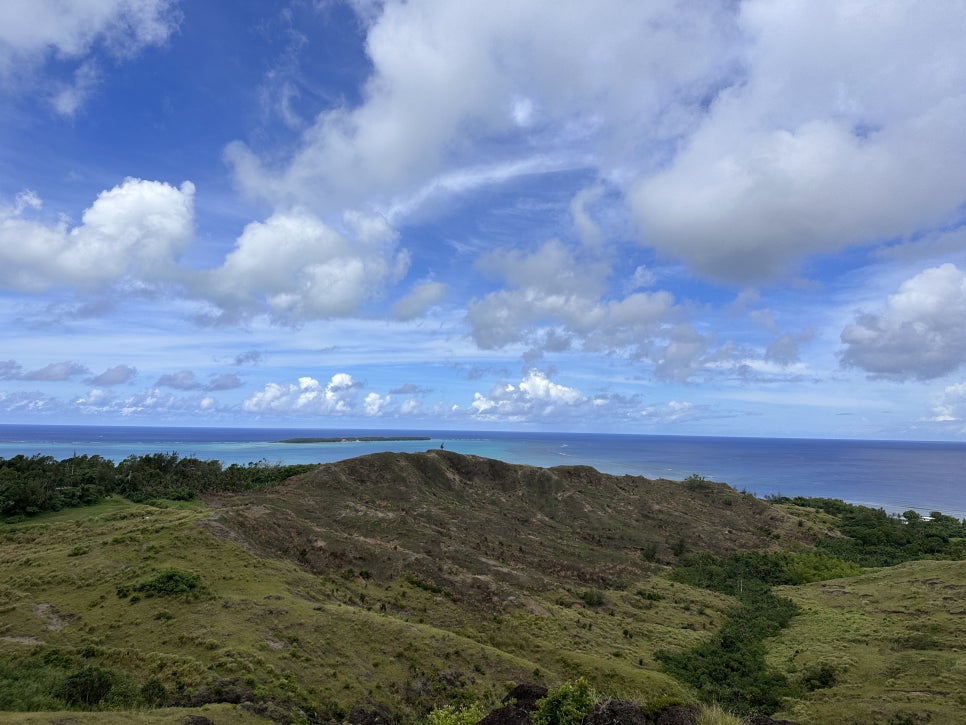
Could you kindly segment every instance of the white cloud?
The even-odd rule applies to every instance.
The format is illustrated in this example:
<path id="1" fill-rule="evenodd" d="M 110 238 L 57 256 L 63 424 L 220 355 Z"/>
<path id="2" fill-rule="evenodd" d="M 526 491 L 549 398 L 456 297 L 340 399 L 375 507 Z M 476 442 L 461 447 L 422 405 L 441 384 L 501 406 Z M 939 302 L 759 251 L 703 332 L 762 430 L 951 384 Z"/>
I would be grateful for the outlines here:
<path id="1" fill-rule="evenodd" d="M 83 214 L 81 223 L 71 228 L 65 220 L 52 225 L 24 217 L 27 205 L 19 204 L 14 209 L 0 210 L 0 286 L 15 290 L 36 292 L 59 286 L 90 288 L 102 287 L 131 274 L 144 282 L 171 279 L 176 259 L 193 236 L 193 184 L 185 182 L 178 189 L 166 183 L 129 178 L 122 184 L 102 193 Z M 40 205 L 38 200 L 28 206 L 35 209 Z"/>
<path id="2" fill-rule="evenodd" d="M 599 418 L 611 421 L 623 418 L 638 418 L 640 413 L 637 399 L 615 394 L 601 394 L 587 395 L 578 389 L 554 382 L 546 372 L 531 367 L 517 384 L 503 383 L 494 386 L 487 395 L 477 392 L 465 412 L 479 420 L 498 422 L 563 421 L 580 421 L 584 423 Z"/>
<path id="3" fill-rule="evenodd" d="M 242 407 L 247 413 L 286 413 L 324 415 L 344 415 L 359 412 L 358 407 L 359 390 L 363 384 L 355 382 L 348 373 L 336 373 L 325 385 L 310 376 L 299 377 L 297 384 L 282 385 L 269 382 L 263 389 L 243 401 Z"/>
<path id="4" fill-rule="evenodd" d="M 538 358 L 543 350 L 563 350 L 576 341 L 584 351 L 623 354 L 642 361 L 651 361 L 658 377 L 686 379 L 699 368 L 711 342 L 687 324 L 673 296 L 668 291 L 638 292 L 619 299 L 604 299 L 609 266 L 594 259 L 576 258 L 561 242 L 549 241 L 531 254 L 500 250 L 481 257 L 477 267 L 504 280 L 509 287 L 469 301 L 467 317 L 474 340 L 483 349 L 497 349 L 523 341 L 532 346 L 531 357 Z"/>
<path id="5" fill-rule="evenodd" d="M 229 320 L 267 310 L 275 320 L 292 323 L 302 320 L 355 315 L 364 302 L 382 294 L 385 287 L 398 281 L 408 268 L 408 255 L 395 249 L 396 235 L 383 219 L 348 212 L 344 218 L 345 233 L 335 230 L 304 208 L 274 214 L 264 222 L 252 222 L 246 227 L 221 267 L 199 278 L 196 293 L 209 299 L 221 309 L 224 317 Z"/>
<path id="6" fill-rule="evenodd" d="M 176 420 L 184 420 L 186 416 L 202 414 L 212 415 L 220 411 L 216 401 L 209 396 L 190 395 L 186 396 L 162 392 L 156 388 L 150 388 L 141 392 L 125 396 L 119 396 L 112 392 L 101 388 L 93 388 L 83 395 L 71 401 L 71 407 L 75 410 L 88 415 L 115 415 L 127 418 L 153 420 L 172 418 Z"/>
<path id="7" fill-rule="evenodd" d="M 879 314 L 863 313 L 842 331 L 841 338 L 846 347 L 841 356 L 842 365 L 860 368 L 873 375 L 901 379 L 916 378 L 921 380 L 936 378 L 954 371 L 966 362 L 966 274 L 953 264 L 947 263 L 939 267 L 927 269 L 902 283 L 898 291 L 887 299 L 885 310 Z"/>
<path id="8" fill-rule="evenodd" d="M 78 62 L 71 85 L 61 84 L 51 99 L 54 109 L 64 115 L 73 115 L 90 95 L 95 86 L 98 73 L 95 64 L 87 57 L 100 47 L 116 58 L 127 58 L 135 55 L 145 47 L 163 45 L 181 22 L 176 0 L 55 0 L 4 0 L 0 5 L 0 85 L 21 93 L 37 82 L 36 76 L 48 59 L 55 58 L 60 64 Z"/>
<path id="9" fill-rule="evenodd" d="M 966 382 L 961 382 L 946 387 L 934 406 L 932 422 L 946 423 L 966 420 Z"/>
<path id="10" fill-rule="evenodd" d="M 962 51 L 963 7 L 957 3 L 863 2 L 797 0 L 783 3 L 744 2 L 739 19 L 746 38 L 743 81 L 722 91 L 672 162 L 655 175 L 644 173 L 629 193 L 630 204 L 641 226 L 644 242 L 711 278 L 741 282 L 772 278 L 787 272 L 803 256 L 908 235 L 925 227 L 945 225 L 966 198 L 966 167 L 959 161 L 966 152 L 966 139 L 960 131 L 966 121 L 966 56 Z"/>
<path id="11" fill-rule="evenodd" d="M 100 79 L 100 73 L 94 61 L 86 61 L 74 71 L 73 84 L 63 84 L 56 92 L 51 99 L 51 104 L 59 114 L 70 117 L 74 116 L 80 108 L 94 92 Z"/>
<path id="12" fill-rule="evenodd" d="M 642 412 L 649 421 L 667 423 L 677 423 L 705 416 L 707 412 L 706 406 L 700 406 L 690 402 L 672 400 L 662 405 L 654 405 L 645 407 Z"/>
<path id="13" fill-rule="evenodd" d="M 583 406 L 589 401 L 579 390 L 555 383 L 539 370 L 530 370 L 518 385 L 508 384 L 496 385 L 487 397 L 477 392 L 470 406 L 473 415 L 478 418 L 520 421 L 566 414 L 567 409 Z"/>
<path id="14" fill-rule="evenodd" d="M 685 125 L 701 97 L 731 71 L 733 55 L 727 42 L 734 34 L 733 16 L 717 2 L 635 2 L 631 0 L 603 0 L 597 3 L 493 0 L 454 3 L 441 0 L 383 3 L 377 16 L 368 11 L 366 46 L 373 68 L 360 106 L 325 110 L 304 134 L 299 150 L 282 169 L 269 168 L 241 142 L 225 149 L 241 188 L 281 205 L 306 204 L 318 211 L 358 206 L 361 200 L 381 202 L 387 209 L 395 199 L 464 168 L 479 168 L 483 162 L 527 166 L 530 159 L 571 158 L 585 164 L 595 155 L 608 159 L 607 166 L 624 165 L 628 148 L 639 154 L 645 127 L 650 139 L 672 137 Z M 494 140 L 501 142 L 500 159 L 493 161 Z"/>
<path id="15" fill-rule="evenodd" d="M 388 396 L 382 396 L 374 392 L 369 392 L 363 401 L 364 411 L 367 416 L 374 417 L 380 415 L 385 407 L 391 403 L 391 398 Z"/>
<path id="16" fill-rule="evenodd" d="M 599 185 L 583 189 L 576 194 L 570 204 L 570 211 L 576 231 L 582 243 L 589 247 L 598 247 L 604 242 L 604 236 L 602 230 L 590 214 L 589 207 L 603 196 L 605 189 L 602 185 Z"/>

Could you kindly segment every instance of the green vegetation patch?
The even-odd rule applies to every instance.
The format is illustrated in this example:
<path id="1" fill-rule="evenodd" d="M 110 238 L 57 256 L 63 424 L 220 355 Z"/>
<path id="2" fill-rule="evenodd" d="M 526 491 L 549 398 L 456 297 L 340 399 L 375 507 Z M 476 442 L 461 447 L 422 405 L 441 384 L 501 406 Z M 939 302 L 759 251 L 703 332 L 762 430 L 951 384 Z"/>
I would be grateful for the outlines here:
<path id="1" fill-rule="evenodd" d="M 189 500 L 203 493 L 251 490 L 267 487 L 313 469 L 314 465 L 273 465 L 263 461 L 242 466 L 234 464 L 224 469 L 219 461 L 180 457 L 174 452 L 131 456 L 116 464 L 100 456 L 76 456 L 58 461 L 51 456 L 35 455 L 30 457 L 18 455 L 8 459 L 0 458 L 0 516 L 9 522 L 17 522 L 44 512 L 96 504 L 112 494 L 117 494 L 137 503 L 154 499 Z"/>
<path id="2" fill-rule="evenodd" d="M 793 601 L 770 591 L 773 586 L 795 584 L 859 574 L 859 566 L 823 553 L 757 552 L 737 553 L 722 558 L 703 551 L 687 557 L 671 575 L 674 580 L 728 594 L 737 598 L 739 605 L 727 612 L 728 618 L 720 631 L 710 639 L 688 650 L 676 652 L 660 651 L 657 657 L 669 673 L 696 688 L 706 702 L 718 702 L 740 713 L 771 713 L 778 709 L 783 698 L 797 695 L 802 689 L 817 690 L 835 674 L 824 670 L 812 672 L 807 679 L 797 684 L 790 682 L 787 676 L 767 663 L 765 640 L 777 636 L 789 623 L 798 610 Z"/>
<path id="3" fill-rule="evenodd" d="M 936 511 L 926 518 L 912 510 L 905 512 L 902 517 L 889 515 L 884 510 L 849 504 L 836 499 L 797 497 L 778 497 L 771 500 L 777 503 L 794 505 L 801 508 L 818 510 L 833 517 L 836 528 L 845 536 L 827 537 L 818 540 L 818 547 L 837 558 L 868 567 L 892 566 L 908 561 L 927 559 L 966 560 L 966 522 Z"/>

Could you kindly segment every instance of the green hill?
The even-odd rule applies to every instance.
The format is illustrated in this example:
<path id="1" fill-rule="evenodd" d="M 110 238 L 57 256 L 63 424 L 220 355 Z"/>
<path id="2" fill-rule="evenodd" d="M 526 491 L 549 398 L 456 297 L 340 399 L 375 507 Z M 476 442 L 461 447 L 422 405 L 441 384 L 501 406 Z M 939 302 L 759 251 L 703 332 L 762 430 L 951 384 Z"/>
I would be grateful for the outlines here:
<path id="1" fill-rule="evenodd" d="M 789 586 L 791 572 L 828 568 L 828 546 L 847 538 L 847 516 L 800 502 L 769 503 L 695 476 L 682 483 L 613 476 L 582 467 L 539 469 L 437 450 L 419 454 L 378 454 L 313 468 L 284 482 L 255 490 L 203 493 L 201 500 L 133 502 L 115 495 L 95 505 L 62 510 L 0 525 L 0 706 L 0 722 L 64 722 L 65 710 L 77 722 L 182 722 L 193 713 L 218 722 L 339 722 L 354 708 L 383 706 L 401 722 L 416 722 L 437 706 L 475 702 L 491 708 L 518 681 L 554 686 L 583 677 L 600 691 L 653 707 L 673 701 L 697 702 L 703 686 L 669 675 L 667 656 L 714 643 L 746 602 L 752 574 L 736 589 L 694 566 L 705 560 L 726 573 L 734 561 L 747 568 L 752 551 L 785 576 L 767 580 L 774 592 L 798 605 L 788 627 L 762 641 L 763 665 L 794 686 L 778 713 L 800 722 L 826 722 L 829 712 L 864 723 L 862 712 L 874 707 L 878 720 L 952 722 L 966 678 L 958 658 L 966 643 L 953 603 L 966 586 L 966 572 L 959 560 L 906 564 L 845 579 Z M 941 557 L 956 543 L 946 532 Z"/>

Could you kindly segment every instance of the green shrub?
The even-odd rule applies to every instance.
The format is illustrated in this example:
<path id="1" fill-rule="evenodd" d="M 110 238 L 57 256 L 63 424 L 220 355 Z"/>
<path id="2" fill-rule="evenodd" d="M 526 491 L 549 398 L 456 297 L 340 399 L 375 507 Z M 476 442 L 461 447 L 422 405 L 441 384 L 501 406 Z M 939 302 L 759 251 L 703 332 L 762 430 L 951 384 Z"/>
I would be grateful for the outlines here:
<path id="1" fill-rule="evenodd" d="M 580 725 L 593 708 L 597 699 L 596 694 L 584 677 L 571 683 L 567 683 L 552 691 L 544 698 L 538 701 L 531 717 L 533 725 Z"/>
<path id="2" fill-rule="evenodd" d="M 474 725 L 482 719 L 486 714 L 479 705 L 476 703 L 462 706 L 452 705 L 434 709 L 427 717 L 426 721 L 427 725 Z"/>
<path id="3" fill-rule="evenodd" d="M 152 678 L 145 683 L 140 689 L 140 696 L 142 701 L 147 705 L 153 707 L 160 707 L 164 705 L 168 696 L 167 690 L 159 678 Z"/>
<path id="4" fill-rule="evenodd" d="M 801 678 L 800 683 L 804 691 L 811 692 L 820 689 L 830 688 L 836 684 L 837 678 L 837 673 L 835 667 L 825 663 L 806 669 Z"/>
<path id="5" fill-rule="evenodd" d="M 156 595 L 172 595 L 185 593 L 197 589 L 201 582 L 201 576 L 193 572 L 174 568 L 170 568 L 159 573 L 152 579 L 137 586 L 138 591 Z"/>
<path id="6" fill-rule="evenodd" d="M 54 695 L 70 705 L 75 706 L 91 707 L 97 705 L 107 697 L 117 678 L 113 671 L 93 666 L 88 666 L 70 675 L 55 688 Z"/>

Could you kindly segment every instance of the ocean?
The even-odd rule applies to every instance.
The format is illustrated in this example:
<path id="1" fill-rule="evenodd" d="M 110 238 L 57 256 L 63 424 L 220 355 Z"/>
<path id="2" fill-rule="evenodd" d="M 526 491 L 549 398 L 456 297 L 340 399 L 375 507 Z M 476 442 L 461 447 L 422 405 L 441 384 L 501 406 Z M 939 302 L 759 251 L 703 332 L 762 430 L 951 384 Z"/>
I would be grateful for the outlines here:
<path id="1" fill-rule="evenodd" d="M 227 465 L 262 461 L 285 464 L 330 462 L 381 451 L 415 452 L 443 446 L 448 450 L 538 466 L 589 465 L 603 472 L 680 480 L 694 473 L 761 496 L 778 494 L 829 497 L 899 513 L 911 509 L 926 515 L 935 511 L 966 519 L 966 443 L 888 441 L 779 439 L 564 433 L 392 430 L 368 430 L 0 425 L 0 457 L 43 454 L 62 460 L 75 454 L 99 455 L 115 461 L 145 453 L 174 452 L 182 456 L 218 460 Z M 304 437 L 355 437 L 359 436 L 426 436 L 430 440 L 315 443 L 281 443 L 285 439 Z"/>

